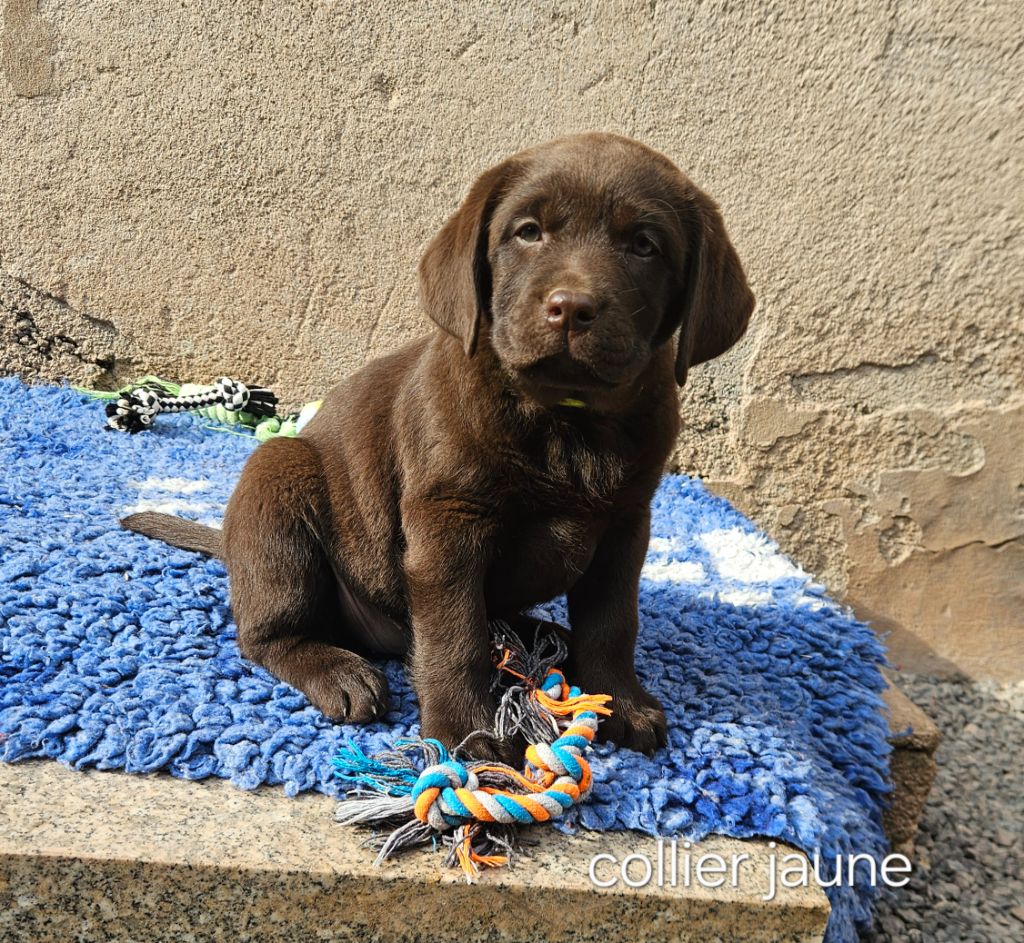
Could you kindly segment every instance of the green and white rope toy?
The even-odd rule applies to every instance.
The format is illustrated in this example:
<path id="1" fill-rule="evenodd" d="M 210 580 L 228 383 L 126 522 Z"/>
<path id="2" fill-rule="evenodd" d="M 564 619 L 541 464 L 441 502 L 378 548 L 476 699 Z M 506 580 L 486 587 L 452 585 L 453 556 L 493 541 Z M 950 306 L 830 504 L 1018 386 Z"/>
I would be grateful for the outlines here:
<path id="1" fill-rule="evenodd" d="M 91 398 L 106 401 L 107 429 L 134 434 L 151 428 L 158 413 L 195 412 L 229 432 L 241 427 L 260 441 L 279 436 L 295 436 L 320 408 L 321 401 L 307 403 L 300 412 L 282 416 L 277 416 L 277 397 L 271 391 L 261 387 L 249 386 L 238 380 L 224 376 L 211 385 L 187 384 L 180 385 L 156 376 L 149 375 L 112 393 L 75 388 Z"/>

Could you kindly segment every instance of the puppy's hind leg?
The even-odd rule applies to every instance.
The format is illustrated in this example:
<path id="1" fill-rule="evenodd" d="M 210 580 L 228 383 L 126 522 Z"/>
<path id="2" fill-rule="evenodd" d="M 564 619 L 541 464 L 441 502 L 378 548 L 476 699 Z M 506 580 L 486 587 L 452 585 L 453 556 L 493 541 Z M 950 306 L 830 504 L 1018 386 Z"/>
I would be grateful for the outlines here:
<path id="1" fill-rule="evenodd" d="M 385 713 L 387 702 L 387 682 L 383 675 L 359 655 L 342 647 L 347 633 L 339 609 L 336 578 L 323 547 L 324 523 L 331 519 L 321 465 L 315 449 L 303 439 L 273 439 L 259 447 L 247 464 L 227 508 L 224 524 L 224 547 L 230 582 L 231 603 L 238 629 L 238 644 L 243 655 L 303 692 L 319 710 L 336 722 L 367 722 Z"/>

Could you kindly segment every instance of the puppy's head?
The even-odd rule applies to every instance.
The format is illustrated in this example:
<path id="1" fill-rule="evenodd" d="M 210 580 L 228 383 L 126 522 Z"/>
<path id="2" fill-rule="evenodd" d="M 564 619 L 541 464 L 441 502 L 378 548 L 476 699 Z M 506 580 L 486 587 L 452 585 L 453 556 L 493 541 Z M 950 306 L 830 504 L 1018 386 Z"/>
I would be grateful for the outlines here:
<path id="1" fill-rule="evenodd" d="M 466 354 L 472 357 L 483 333 L 514 383 L 547 406 L 569 397 L 589 402 L 635 382 L 647 370 L 657 350 L 676 337 L 675 374 L 681 386 L 689 367 L 720 355 L 743 336 L 755 302 L 716 205 L 662 155 L 634 141 L 608 134 L 588 134 L 563 139 L 518 154 L 478 177 L 463 204 L 429 245 L 420 265 L 421 295 L 428 314 L 445 330 L 462 341 Z"/>

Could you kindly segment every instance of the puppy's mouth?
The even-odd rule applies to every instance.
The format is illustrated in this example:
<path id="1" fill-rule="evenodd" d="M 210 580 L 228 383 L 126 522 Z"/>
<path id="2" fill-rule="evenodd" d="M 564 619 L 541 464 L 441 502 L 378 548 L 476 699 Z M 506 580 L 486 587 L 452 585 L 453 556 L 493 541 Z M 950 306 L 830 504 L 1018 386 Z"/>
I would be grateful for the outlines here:
<path id="1" fill-rule="evenodd" d="M 587 403 L 605 400 L 636 380 L 647 362 L 647 352 L 638 339 L 600 330 L 570 331 L 554 331 L 539 318 L 499 317 L 490 341 L 511 383 L 544 405 L 557 404 L 564 399 L 581 400 Z"/>
<path id="2" fill-rule="evenodd" d="M 566 394 L 606 391 L 613 389 L 622 383 L 634 361 L 633 357 L 621 361 L 598 365 L 581 361 L 571 356 L 568 351 L 563 350 L 518 367 L 516 371 L 520 379 L 532 387 L 542 387 L 555 392 Z"/>

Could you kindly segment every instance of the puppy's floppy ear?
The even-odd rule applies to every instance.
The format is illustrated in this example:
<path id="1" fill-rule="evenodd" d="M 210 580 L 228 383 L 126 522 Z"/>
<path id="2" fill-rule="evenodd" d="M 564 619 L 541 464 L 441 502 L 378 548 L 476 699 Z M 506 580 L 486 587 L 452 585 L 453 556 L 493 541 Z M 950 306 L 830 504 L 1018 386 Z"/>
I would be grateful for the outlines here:
<path id="1" fill-rule="evenodd" d="M 461 341 L 468 357 L 474 353 L 482 319 L 490 314 L 491 274 L 488 259 L 488 229 L 494 208 L 508 184 L 515 166 L 512 161 L 507 161 L 484 172 L 474 183 L 462 204 L 427 246 L 418 268 L 421 301 L 429 317 L 445 331 Z"/>
<path id="2" fill-rule="evenodd" d="M 722 354 L 738 342 L 745 332 L 755 305 L 755 299 L 746 279 L 741 262 L 728 237 L 720 212 L 712 200 L 694 187 L 690 194 L 693 201 L 689 209 L 692 221 L 688 261 L 682 293 L 682 308 L 675 371 L 677 381 L 680 386 L 685 384 L 689 367 L 708 361 Z"/>

